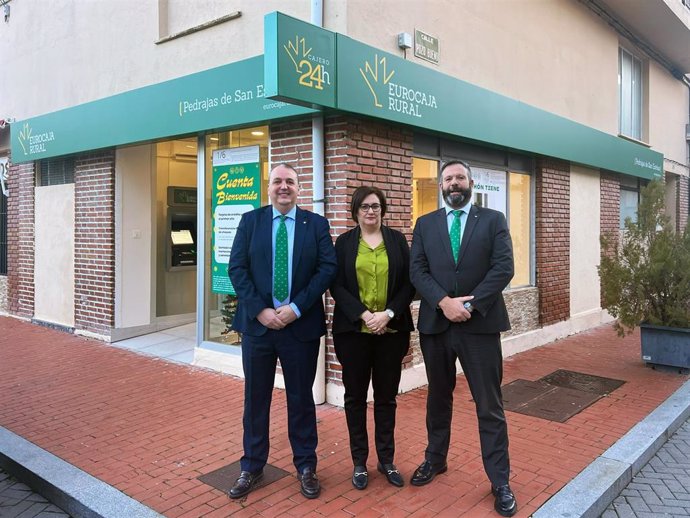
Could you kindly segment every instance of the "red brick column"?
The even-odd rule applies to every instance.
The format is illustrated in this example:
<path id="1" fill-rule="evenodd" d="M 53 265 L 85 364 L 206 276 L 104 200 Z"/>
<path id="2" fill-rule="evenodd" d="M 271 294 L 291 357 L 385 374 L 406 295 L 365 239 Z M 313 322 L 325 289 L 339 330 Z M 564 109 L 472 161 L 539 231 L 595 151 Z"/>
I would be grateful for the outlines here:
<path id="1" fill-rule="evenodd" d="M 677 181 L 676 194 L 677 197 L 676 202 L 676 213 L 677 231 L 683 231 L 688 223 L 689 202 L 690 180 L 687 176 L 679 176 Z"/>
<path id="2" fill-rule="evenodd" d="M 300 194 L 298 198 L 298 205 L 302 208 L 312 211 L 313 189 L 312 173 L 313 169 L 312 152 L 312 129 L 311 119 L 295 122 L 272 124 L 270 130 L 270 168 L 280 163 L 288 163 L 297 169 L 300 186 Z M 267 188 L 262 184 L 262 190 Z"/>
<path id="3" fill-rule="evenodd" d="M 570 270 L 569 254 L 570 250 L 570 175 L 568 163 L 553 159 L 539 159 L 536 164 L 536 278 L 539 291 L 539 302 L 540 324 L 544 326 L 568 319 L 570 314 L 569 298 Z"/>
<path id="4" fill-rule="evenodd" d="M 81 155 L 76 159 L 75 168 L 75 251 L 74 255 L 75 281 L 75 329 L 109 338 L 114 324 L 115 253 L 114 232 L 115 168 L 115 154 L 113 149 Z"/>
<path id="5" fill-rule="evenodd" d="M 600 179 L 600 235 L 610 235 L 618 237 L 620 229 L 620 184 L 618 175 L 602 171 Z"/>
<path id="6" fill-rule="evenodd" d="M 34 256 L 35 226 L 34 208 L 35 166 L 34 162 L 18 164 L 12 164 L 10 156 L 10 165 L 8 181 L 9 194 L 7 207 L 8 255 L 8 308 L 10 313 L 22 317 L 31 318 L 34 313 Z"/>

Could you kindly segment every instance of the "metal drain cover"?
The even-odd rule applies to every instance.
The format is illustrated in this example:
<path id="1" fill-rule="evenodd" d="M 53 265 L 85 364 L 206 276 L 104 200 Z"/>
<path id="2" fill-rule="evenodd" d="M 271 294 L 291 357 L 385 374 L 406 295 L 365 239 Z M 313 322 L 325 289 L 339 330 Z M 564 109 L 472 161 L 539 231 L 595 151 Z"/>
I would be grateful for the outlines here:
<path id="1" fill-rule="evenodd" d="M 234 483 L 239 476 L 241 470 L 239 460 L 233 463 L 206 474 L 202 475 L 196 478 L 203 483 L 222 491 L 227 494 Z M 264 477 L 253 487 L 257 488 L 264 487 L 290 474 L 286 471 L 271 465 L 267 464 L 264 467 Z"/>
<path id="2" fill-rule="evenodd" d="M 565 370 L 558 370 L 540 379 L 539 381 L 561 387 L 579 390 L 595 394 L 603 395 L 608 394 L 615 390 L 624 384 L 624 381 L 571 371 Z"/>
<path id="3" fill-rule="evenodd" d="M 505 410 L 511 411 L 556 422 L 564 422 L 602 397 L 623 385 L 624 381 L 606 378 L 565 370 L 558 370 L 536 381 L 518 379 L 502 387 L 502 392 Z"/>

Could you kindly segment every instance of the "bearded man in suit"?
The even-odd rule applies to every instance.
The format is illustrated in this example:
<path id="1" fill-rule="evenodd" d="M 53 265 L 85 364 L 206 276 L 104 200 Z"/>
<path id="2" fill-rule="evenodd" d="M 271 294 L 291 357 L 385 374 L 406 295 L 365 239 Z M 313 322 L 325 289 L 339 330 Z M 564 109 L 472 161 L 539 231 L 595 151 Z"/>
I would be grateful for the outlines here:
<path id="1" fill-rule="evenodd" d="M 425 459 L 412 476 L 411 485 L 421 486 L 431 482 L 437 474 L 446 473 L 456 375 L 455 361 L 459 359 L 476 406 L 483 462 L 495 499 L 495 509 L 501 516 L 513 516 L 517 511 L 517 504 L 509 483 L 508 433 L 503 407 L 501 389 L 503 369 L 500 333 L 511 328 L 502 293 L 513 277 L 514 267 L 511 239 L 505 216 L 500 212 L 472 204 L 473 179 L 470 166 L 465 162 L 454 160 L 442 164 L 438 182 L 446 206 L 419 218 L 415 226 L 411 250 L 410 278 L 421 297 L 418 326 L 428 381 L 426 424 L 428 437 Z"/>

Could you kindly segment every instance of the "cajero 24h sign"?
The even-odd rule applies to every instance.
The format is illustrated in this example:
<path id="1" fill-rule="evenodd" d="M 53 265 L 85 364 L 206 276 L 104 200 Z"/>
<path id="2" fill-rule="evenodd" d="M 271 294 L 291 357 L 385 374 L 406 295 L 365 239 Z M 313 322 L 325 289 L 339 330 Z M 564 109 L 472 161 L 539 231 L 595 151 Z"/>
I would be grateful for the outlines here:
<path id="1" fill-rule="evenodd" d="M 293 103 L 309 107 L 336 107 L 335 75 L 336 71 L 336 39 L 334 33 L 301 20 L 296 19 L 278 12 L 274 12 L 265 16 L 265 54 L 264 58 L 265 96 L 276 99 L 286 99 Z"/>

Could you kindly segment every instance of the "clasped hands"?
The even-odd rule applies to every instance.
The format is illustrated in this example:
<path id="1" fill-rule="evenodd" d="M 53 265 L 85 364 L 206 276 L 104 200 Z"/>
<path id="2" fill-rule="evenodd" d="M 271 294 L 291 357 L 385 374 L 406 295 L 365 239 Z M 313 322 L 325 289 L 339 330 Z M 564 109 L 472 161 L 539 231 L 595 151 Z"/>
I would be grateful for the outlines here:
<path id="1" fill-rule="evenodd" d="M 297 319 L 297 316 L 293 310 L 289 305 L 284 305 L 276 309 L 272 308 L 264 308 L 257 316 L 257 320 L 266 327 L 273 330 L 278 330 L 282 329 Z"/>
<path id="2" fill-rule="evenodd" d="M 384 334 L 387 326 L 391 319 L 385 311 L 373 312 L 367 310 L 360 316 L 371 333 L 378 335 Z"/>
<path id="3" fill-rule="evenodd" d="M 438 304 L 446 318 L 452 322 L 465 322 L 471 318 L 471 313 L 464 307 L 464 303 L 473 299 L 475 296 L 450 297 L 446 295 Z"/>

